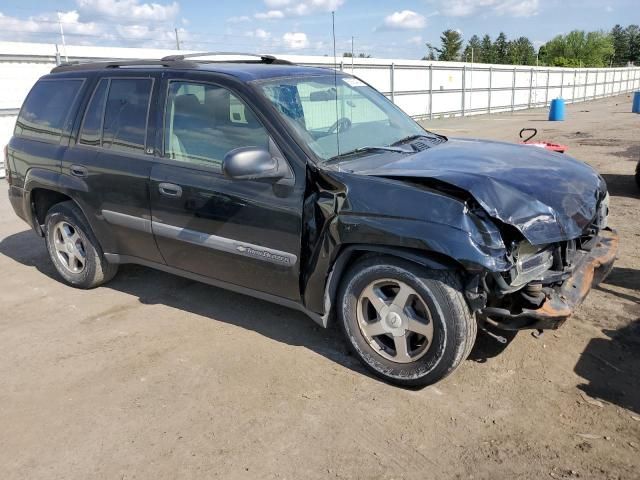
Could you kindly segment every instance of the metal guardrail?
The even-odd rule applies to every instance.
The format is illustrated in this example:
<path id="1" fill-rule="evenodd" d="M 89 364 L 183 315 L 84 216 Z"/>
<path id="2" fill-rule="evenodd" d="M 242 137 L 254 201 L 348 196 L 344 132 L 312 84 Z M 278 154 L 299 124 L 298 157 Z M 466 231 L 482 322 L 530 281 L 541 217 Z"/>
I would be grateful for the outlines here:
<path id="1" fill-rule="evenodd" d="M 390 84 L 391 90 L 382 92 L 386 96 L 395 102 L 397 96 L 414 95 L 429 95 L 428 112 L 423 115 L 412 115 L 416 118 L 432 119 L 436 116 L 443 116 L 475 114 L 510 111 L 520 109 L 546 107 L 552 102 L 548 92 L 560 89 L 560 98 L 565 95 L 567 89 L 571 89 L 571 97 L 566 99 L 567 103 L 576 103 L 631 92 L 640 87 L 640 67 L 631 67 L 611 69 L 558 69 L 530 67 L 460 66 L 427 66 L 429 79 L 429 89 L 395 91 L 395 78 L 398 72 L 404 70 L 425 70 L 420 66 L 405 66 L 377 64 L 360 64 L 355 67 L 360 70 L 373 69 L 388 69 L 390 76 Z M 433 71 L 461 72 L 462 88 L 433 89 Z M 460 93 L 460 109 L 433 112 L 433 95 Z M 486 107 L 470 108 L 466 105 L 467 94 L 486 93 L 488 99 Z M 507 72 L 512 74 L 511 86 L 497 87 L 491 85 L 496 72 Z M 474 72 L 489 72 L 488 87 L 474 87 L 469 84 Z M 492 105 L 490 95 L 495 92 L 511 92 L 511 103 Z M 515 95 L 517 91 L 529 91 L 527 104 L 515 103 Z M 517 86 L 516 78 L 519 73 L 529 73 L 529 86 Z M 549 82 L 550 76 L 561 75 L 560 83 L 554 84 Z M 544 102 L 533 98 L 536 93 L 544 93 Z M 544 85 L 537 85 L 538 75 L 546 79 Z M 573 78 L 569 83 L 565 83 L 565 75 L 573 73 Z M 343 61 L 338 65 L 341 71 L 345 70 L 345 65 Z M 578 76 L 584 77 L 584 82 L 579 82 Z M 595 73 L 595 81 L 588 81 Z M 576 92 L 583 92 L 582 96 L 576 96 Z M 312 66 L 328 65 L 316 63 Z M 602 86 L 602 93 L 597 93 Z M 593 90 L 590 95 L 587 90 Z M 598 81 L 602 75 L 602 82 Z M 351 65 L 347 65 L 347 71 Z"/>
<path id="2" fill-rule="evenodd" d="M 424 107 L 419 114 L 415 109 L 409 113 L 415 118 L 432 119 L 438 116 L 464 116 L 474 114 L 515 111 L 521 109 L 548 106 L 552 100 L 550 92 L 555 96 L 557 91 L 570 104 L 630 92 L 640 87 L 640 67 L 608 69 L 563 69 L 516 66 L 501 66 L 478 64 L 454 65 L 433 64 L 425 65 L 377 62 L 358 63 L 357 58 L 353 65 L 356 74 L 375 86 L 376 82 L 367 78 L 367 71 L 377 71 L 372 77 L 381 78 L 379 71 L 388 71 L 388 76 L 382 84 L 389 89 L 381 92 L 395 103 L 407 103 L 407 96 L 426 97 L 419 100 Z M 0 64 L 34 63 L 55 65 L 57 57 L 46 55 L 14 55 L 0 54 Z M 351 61 L 343 59 L 336 65 L 331 57 L 323 61 L 312 60 L 301 64 L 315 67 L 334 68 L 349 72 L 352 67 Z M 416 85 L 408 89 L 397 89 L 398 77 L 404 74 L 404 82 L 406 86 L 406 72 L 426 72 L 427 81 L 416 79 Z M 434 76 L 435 72 L 448 72 L 455 77 L 456 88 L 434 88 Z M 444 110 L 434 110 L 434 100 L 441 96 L 458 94 L 459 99 L 447 99 Z M 473 80 L 474 73 L 488 74 L 488 80 L 483 80 L 484 85 L 480 87 Z M 2 108 L 0 112 L 0 117 L 17 115 L 19 108 Z M 470 105 L 474 95 L 481 95 L 487 98 L 480 107 Z M 110 60 L 105 58 L 72 57 L 74 61 Z M 528 85 L 522 85 L 523 75 L 528 75 Z M 526 102 L 521 101 L 522 92 L 528 92 Z M 511 82 L 505 82 L 505 73 L 510 74 Z M 501 80 L 502 86 L 496 86 L 495 79 Z M 502 101 L 497 101 L 497 94 L 501 94 Z M 419 88 L 422 81 L 426 88 Z"/>
<path id="3" fill-rule="evenodd" d="M 571 89 L 571 97 L 566 99 L 567 103 L 576 103 L 631 92 L 640 87 L 640 67 L 629 67 L 609 69 L 593 69 L 587 68 L 559 69 L 519 66 L 486 66 L 475 64 L 468 66 L 452 66 L 429 65 L 425 67 L 417 65 L 377 64 L 354 64 L 358 70 L 388 70 L 390 90 L 381 92 L 395 103 L 396 97 L 411 95 L 428 95 L 428 111 L 424 114 L 411 116 L 422 119 L 443 116 L 475 114 L 510 111 L 521 109 L 547 107 L 551 102 L 549 92 L 560 89 L 560 97 L 564 97 L 567 88 Z M 395 88 L 397 73 L 406 70 L 424 70 L 428 69 L 429 89 L 404 90 L 398 92 Z M 461 88 L 441 89 L 433 89 L 433 71 L 461 72 Z M 433 95 L 449 94 L 460 93 L 460 109 L 433 112 Z M 487 106 L 478 108 L 469 108 L 466 104 L 466 96 L 474 93 L 487 93 Z M 512 73 L 512 81 L 510 86 L 498 87 L 492 85 L 494 74 L 502 72 Z M 488 72 L 488 87 L 473 87 L 471 83 L 474 72 Z M 491 101 L 492 92 L 511 92 L 510 103 L 493 105 Z M 339 64 L 310 62 L 303 65 L 331 68 L 337 67 L 341 71 L 348 71 L 352 66 L 342 60 Z M 519 73 L 529 73 L 529 86 L 517 86 L 516 78 Z M 519 91 L 529 91 L 527 104 L 515 103 L 515 94 Z M 550 76 L 561 75 L 560 84 L 549 83 Z M 532 98 L 539 93 L 544 93 L 544 102 Z M 544 85 L 537 85 L 538 76 L 542 76 L 546 79 Z M 566 74 L 573 74 L 569 83 L 565 82 Z M 577 82 L 579 76 L 584 78 L 584 82 Z M 595 81 L 588 81 L 595 73 Z M 577 98 L 576 92 L 584 92 Z M 587 90 L 593 90 L 590 95 Z"/>

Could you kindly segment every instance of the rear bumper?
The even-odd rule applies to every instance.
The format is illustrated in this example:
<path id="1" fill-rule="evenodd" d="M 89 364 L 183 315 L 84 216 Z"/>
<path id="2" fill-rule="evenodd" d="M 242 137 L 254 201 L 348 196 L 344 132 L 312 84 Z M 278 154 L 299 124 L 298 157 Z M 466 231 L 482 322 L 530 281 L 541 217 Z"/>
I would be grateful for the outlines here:
<path id="1" fill-rule="evenodd" d="M 481 315 L 493 325 L 504 330 L 539 329 L 557 329 L 572 315 L 574 311 L 584 300 L 591 289 L 605 279 L 612 269 L 618 250 L 618 234 L 612 230 L 605 229 L 600 232 L 596 240 L 595 245 L 589 252 L 582 252 L 583 258 L 579 260 L 573 274 L 565 280 L 563 284 L 551 292 L 539 308 L 535 309 L 524 309 L 518 313 L 513 313 L 506 309 L 489 307 L 482 310 Z"/>
<path id="2" fill-rule="evenodd" d="M 9 200 L 15 213 L 23 220 L 33 227 L 31 219 L 29 213 L 27 197 L 25 190 L 19 187 L 12 185 L 10 185 L 8 192 Z"/>

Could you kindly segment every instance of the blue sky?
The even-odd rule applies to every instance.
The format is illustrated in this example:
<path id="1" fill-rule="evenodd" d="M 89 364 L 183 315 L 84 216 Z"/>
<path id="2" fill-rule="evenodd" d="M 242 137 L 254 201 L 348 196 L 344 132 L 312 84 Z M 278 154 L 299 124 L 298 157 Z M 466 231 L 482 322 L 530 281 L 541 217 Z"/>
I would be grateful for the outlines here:
<path id="1" fill-rule="evenodd" d="M 336 33 L 339 53 L 350 50 L 351 36 L 355 36 L 355 49 L 377 57 L 418 58 L 425 54 L 425 42 L 438 43 L 439 33 L 448 28 L 458 29 L 467 40 L 471 35 L 487 33 L 494 37 L 503 30 L 509 38 L 525 35 L 538 45 L 558 34 L 575 29 L 593 30 L 610 28 L 616 24 L 640 23 L 638 0 L 276 0 L 210 1 L 200 0 L 58 0 L 54 2 L 39 0 L 4 1 L 0 5 L 0 40 L 46 42 L 60 42 L 58 17 L 62 23 L 68 44 L 84 44 L 170 48 L 175 46 L 174 28 L 178 28 L 183 49 L 230 50 L 331 55 L 331 10 L 336 11 Z"/>

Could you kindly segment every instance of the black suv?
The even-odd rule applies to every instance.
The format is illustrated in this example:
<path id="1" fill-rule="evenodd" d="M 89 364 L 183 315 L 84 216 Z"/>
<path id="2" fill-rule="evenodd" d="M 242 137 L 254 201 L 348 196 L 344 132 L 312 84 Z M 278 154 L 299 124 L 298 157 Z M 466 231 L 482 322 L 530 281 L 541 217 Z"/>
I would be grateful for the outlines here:
<path id="1" fill-rule="evenodd" d="M 426 131 L 378 92 L 358 78 L 331 70 L 294 65 L 270 56 L 223 62 L 201 55 L 137 61 L 62 65 L 38 81 L 26 99 L 6 153 L 10 200 L 17 214 L 45 239 L 50 257 L 63 280 L 78 288 L 93 288 L 113 278 L 120 263 L 136 263 L 297 308 L 325 327 L 336 318 L 355 354 L 376 374 L 399 385 L 427 385 L 452 372 L 470 353 L 478 327 L 495 331 L 557 328 L 612 267 L 617 248 L 617 235 L 607 227 L 608 196 L 604 180 L 589 166 L 570 157 L 526 146 L 466 139 L 451 139 Z"/>

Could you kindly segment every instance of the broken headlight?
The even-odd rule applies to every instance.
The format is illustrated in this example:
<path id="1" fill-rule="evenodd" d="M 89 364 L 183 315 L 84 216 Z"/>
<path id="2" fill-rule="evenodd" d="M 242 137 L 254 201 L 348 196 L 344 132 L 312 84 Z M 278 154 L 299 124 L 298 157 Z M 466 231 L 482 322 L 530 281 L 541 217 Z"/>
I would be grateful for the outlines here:
<path id="1" fill-rule="evenodd" d="M 544 274 L 552 267 L 554 262 L 553 253 L 553 248 L 550 246 L 535 246 L 526 241 L 522 241 L 516 247 L 513 252 L 514 266 L 510 272 L 511 278 L 510 286 L 515 287 L 522 286 L 532 281 L 541 279 Z"/>
<path id="2" fill-rule="evenodd" d="M 609 205 L 610 198 L 608 191 L 598 206 L 598 210 L 596 214 L 595 222 L 596 226 L 600 229 L 606 228 L 608 223 Z"/>

